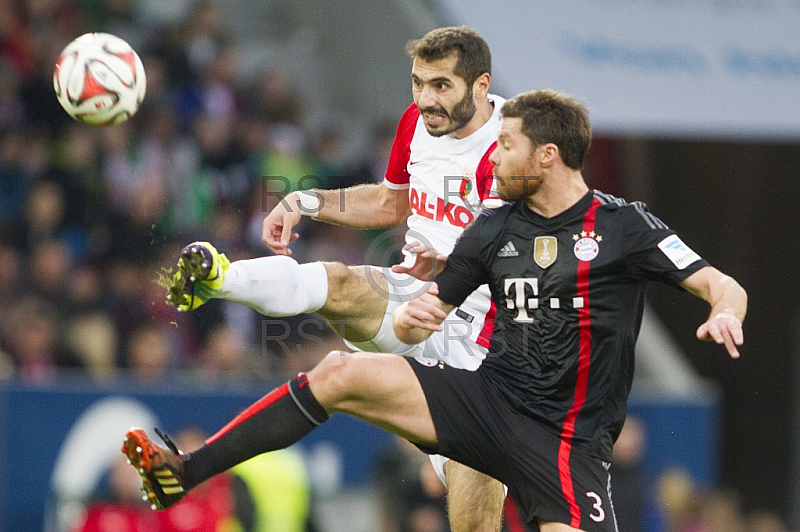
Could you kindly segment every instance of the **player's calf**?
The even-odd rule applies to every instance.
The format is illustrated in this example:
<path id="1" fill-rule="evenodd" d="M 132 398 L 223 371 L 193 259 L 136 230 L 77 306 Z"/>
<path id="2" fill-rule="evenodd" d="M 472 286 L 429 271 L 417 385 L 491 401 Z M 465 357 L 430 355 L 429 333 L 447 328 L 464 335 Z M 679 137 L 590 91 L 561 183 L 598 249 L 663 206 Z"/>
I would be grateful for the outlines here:
<path id="1" fill-rule="evenodd" d="M 505 497 L 505 490 L 502 484 L 495 479 L 452 460 L 448 460 L 444 467 L 447 480 L 448 492 L 447 497 L 449 518 L 452 532 L 497 532 L 501 530 L 502 515 Z"/>
<path id="2" fill-rule="evenodd" d="M 350 342 L 362 342 L 371 340 L 378 334 L 387 305 L 389 294 L 388 284 L 382 272 L 369 266 L 347 266 L 341 263 L 325 262 L 328 280 L 328 291 L 325 303 L 319 311 L 331 324 L 336 332 Z"/>

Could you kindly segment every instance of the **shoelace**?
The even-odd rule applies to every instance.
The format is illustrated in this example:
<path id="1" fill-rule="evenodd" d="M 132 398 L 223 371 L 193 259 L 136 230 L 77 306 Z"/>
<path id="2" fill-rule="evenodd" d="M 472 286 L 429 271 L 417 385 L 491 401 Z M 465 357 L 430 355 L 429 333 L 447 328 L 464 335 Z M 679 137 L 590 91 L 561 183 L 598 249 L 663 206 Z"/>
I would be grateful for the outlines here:
<path id="1" fill-rule="evenodd" d="M 172 452 L 179 456 L 181 454 L 182 454 L 174 443 L 169 437 L 169 436 L 164 433 L 158 428 L 154 426 L 154 430 L 156 433 L 162 440 Z"/>

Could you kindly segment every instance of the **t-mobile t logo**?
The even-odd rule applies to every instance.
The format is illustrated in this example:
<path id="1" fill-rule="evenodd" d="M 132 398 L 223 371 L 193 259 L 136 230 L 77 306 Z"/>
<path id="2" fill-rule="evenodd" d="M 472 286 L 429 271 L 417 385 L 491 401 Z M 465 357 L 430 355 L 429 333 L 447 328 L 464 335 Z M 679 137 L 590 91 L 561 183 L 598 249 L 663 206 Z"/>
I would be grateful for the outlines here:
<path id="1" fill-rule="evenodd" d="M 504 292 L 507 297 L 506 304 L 508 309 L 518 309 L 518 313 L 514 320 L 518 322 L 526 323 L 530 323 L 534 321 L 528 314 L 528 310 L 537 309 L 539 305 L 538 294 L 538 279 L 534 278 L 506 278 L 504 286 Z M 526 292 L 527 291 L 534 297 L 527 297 Z M 531 288 L 526 290 L 526 286 Z"/>

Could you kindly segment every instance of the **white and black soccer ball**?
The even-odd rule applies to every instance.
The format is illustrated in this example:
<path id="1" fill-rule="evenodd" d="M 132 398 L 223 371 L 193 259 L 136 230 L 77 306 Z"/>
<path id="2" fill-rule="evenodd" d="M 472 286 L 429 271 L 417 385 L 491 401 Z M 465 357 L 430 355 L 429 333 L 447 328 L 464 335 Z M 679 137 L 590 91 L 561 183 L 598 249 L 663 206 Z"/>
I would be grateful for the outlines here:
<path id="1" fill-rule="evenodd" d="M 134 49 L 123 39 L 107 33 L 87 33 L 77 38 L 65 47 L 56 63 L 53 78 L 55 92 L 59 102 L 69 115 L 79 121 L 94 125 L 118 124 L 133 116 L 139 108 L 145 95 L 146 79 L 143 64 Z"/>

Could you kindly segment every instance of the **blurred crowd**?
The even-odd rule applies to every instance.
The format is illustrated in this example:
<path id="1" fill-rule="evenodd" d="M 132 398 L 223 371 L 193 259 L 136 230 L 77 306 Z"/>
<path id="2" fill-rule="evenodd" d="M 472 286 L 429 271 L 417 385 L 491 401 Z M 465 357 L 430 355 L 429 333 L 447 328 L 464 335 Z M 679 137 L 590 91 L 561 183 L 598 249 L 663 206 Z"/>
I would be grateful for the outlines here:
<path id="1" fill-rule="evenodd" d="M 182 246 L 194 240 L 209 240 L 233 260 L 269 254 L 260 239 L 263 216 L 285 194 L 297 188 L 335 188 L 381 180 L 394 132 L 392 125 L 376 125 L 370 141 L 357 158 L 350 157 L 346 139 L 335 124 L 309 129 L 302 93 L 282 64 L 266 64 L 250 74 L 240 72 L 241 47 L 232 39 L 221 5 L 207 0 L 192 2 L 177 22 L 159 24 L 146 16 L 134 0 L 8 0 L 0 2 L 0 285 L 4 290 L 0 313 L 0 376 L 16 376 L 28 382 L 42 382 L 68 370 L 103 379 L 125 370 L 146 381 L 180 370 L 182 377 L 207 383 L 282 375 L 309 366 L 334 336 L 314 315 L 291 320 L 267 320 L 247 308 L 215 301 L 192 313 L 180 315 L 164 304 L 164 290 L 155 283 L 159 274 L 176 263 Z M 65 44 L 90 30 L 113 33 L 127 40 L 142 57 L 147 77 L 147 94 L 138 115 L 122 125 L 96 128 L 75 122 L 60 108 L 52 88 L 53 65 Z M 391 237 L 374 240 L 375 234 L 304 221 L 294 255 L 299 260 L 340 260 L 351 263 L 391 263 Z"/>
<path id="2" fill-rule="evenodd" d="M 623 532 L 653 530 L 668 532 L 788 532 L 782 517 L 771 511 L 751 508 L 733 490 L 712 488 L 697 480 L 685 465 L 676 464 L 654 471 L 649 471 L 644 461 L 645 452 L 648 445 L 646 425 L 643 420 L 634 415 L 629 415 L 613 450 L 613 462 L 610 470 L 615 513 L 619 530 Z"/>
<path id="3" fill-rule="evenodd" d="M 326 352 L 341 344 L 333 332 L 314 315 L 286 319 L 264 318 L 247 307 L 215 300 L 190 313 L 181 315 L 165 304 L 158 278 L 174 265 L 184 244 L 207 239 L 232 260 L 269 254 L 261 239 L 262 218 L 286 193 L 299 188 L 336 188 L 381 181 L 394 134 L 394 122 L 377 123 L 356 158 L 344 132 L 334 125 L 310 127 L 302 91 L 283 64 L 265 64 L 245 74 L 240 66 L 241 44 L 232 39 L 221 3 L 204 0 L 189 3 L 178 21 L 161 23 L 148 17 L 135 0 L 0 0 L 0 288 L 0 378 L 17 378 L 30 383 L 47 382 L 62 374 L 76 373 L 100 380 L 126 375 L 146 383 L 169 377 L 204 386 L 235 386 L 247 379 L 270 382 L 309 368 Z M 641 455 L 642 435 L 631 422 L 618 450 L 613 470 L 621 530 L 642 530 L 650 506 L 657 507 L 662 528 L 671 532 L 781 532 L 785 528 L 776 516 L 766 513 L 743 514 L 734 495 L 700 490 L 684 470 L 667 471 L 658 481 L 653 504 L 642 484 Z M 128 41 L 142 57 L 147 77 L 147 93 L 140 112 L 125 124 L 102 128 L 75 123 L 59 106 L 52 88 L 53 67 L 61 50 L 78 35 L 100 31 L 112 33 Z M 378 478 L 384 530 L 440 531 L 447 528 L 441 489 L 418 453 L 403 452 L 402 442 L 379 464 Z M 324 260 L 387 265 L 395 262 L 402 229 L 392 232 L 357 231 L 303 220 L 293 256 L 299 261 Z M 197 492 L 200 506 L 205 496 L 225 502 L 211 518 L 233 524 L 225 530 L 253 530 L 253 503 L 242 486 L 250 481 L 246 467 Z M 73 530 L 100 530 L 101 518 L 139 497 L 137 477 L 128 466 L 110 472 L 102 495 Z M 123 518 L 133 523 L 157 518 L 137 504 Z M 172 530 L 167 512 L 150 529 Z"/>

